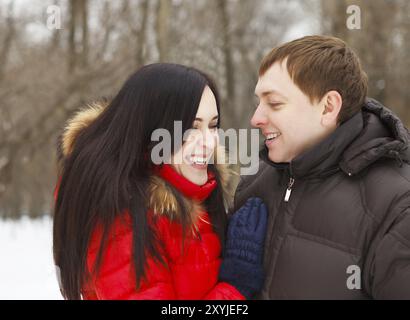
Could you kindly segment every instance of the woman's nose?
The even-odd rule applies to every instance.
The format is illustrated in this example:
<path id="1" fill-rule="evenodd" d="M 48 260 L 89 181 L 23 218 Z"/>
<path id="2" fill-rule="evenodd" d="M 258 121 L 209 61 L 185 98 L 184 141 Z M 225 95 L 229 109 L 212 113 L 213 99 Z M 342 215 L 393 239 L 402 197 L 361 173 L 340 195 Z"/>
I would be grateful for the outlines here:
<path id="1" fill-rule="evenodd" d="M 205 132 L 202 133 L 200 143 L 204 153 L 207 154 L 212 150 L 214 149 L 217 143 L 217 133 L 212 132 L 208 129 L 206 129 Z"/>

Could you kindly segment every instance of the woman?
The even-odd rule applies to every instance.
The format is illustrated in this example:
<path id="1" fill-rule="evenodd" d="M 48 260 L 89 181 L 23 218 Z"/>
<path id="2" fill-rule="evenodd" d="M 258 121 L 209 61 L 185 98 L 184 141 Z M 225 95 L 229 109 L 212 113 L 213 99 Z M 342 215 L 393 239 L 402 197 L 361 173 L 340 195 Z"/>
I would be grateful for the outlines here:
<path id="1" fill-rule="evenodd" d="M 218 94 L 211 80 L 199 70 L 175 64 L 153 64 L 142 68 L 129 78 L 111 103 L 94 105 L 79 112 L 68 124 L 62 136 L 60 150 L 61 169 L 59 186 L 56 195 L 54 223 L 54 258 L 61 275 L 61 292 L 66 299 L 247 299 L 262 285 L 261 256 L 263 242 L 259 237 L 255 244 L 245 245 L 254 239 L 243 226 L 254 228 L 257 224 L 239 224 L 230 241 L 230 249 L 221 268 L 221 247 L 223 243 L 226 220 L 224 189 L 228 177 L 223 165 L 214 164 L 219 152 L 217 132 L 220 123 Z M 152 159 L 159 156 L 152 151 L 158 149 L 158 142 L 152 141 L 152 133 L 158 129 L 166 129 L 174 139 L 174 121 L 181 121 L 183 133 L 189 133 L 182 144 L 172 140 L 168 164 L 154 165 Z M 266 220 L 265 208 L 257 201 L 251 199 L 237 216 L 244 222 L 250 216 L 264 215 L 258 222 L 262 228 Z M 244 274 L 254 273 L 251 278 L 245 279 Z"/>

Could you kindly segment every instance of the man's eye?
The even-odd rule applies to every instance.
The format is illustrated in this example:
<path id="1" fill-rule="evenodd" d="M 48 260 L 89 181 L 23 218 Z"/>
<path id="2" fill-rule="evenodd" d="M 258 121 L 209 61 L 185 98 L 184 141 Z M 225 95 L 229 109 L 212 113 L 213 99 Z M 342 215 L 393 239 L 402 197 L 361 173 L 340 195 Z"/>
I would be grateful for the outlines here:
<path id="1" fill-rule="evenodd" d="M 269 103 L 268 105 L 273 108 L 276 109 L 277 109 L 283 104 L 281 103 Z"/>

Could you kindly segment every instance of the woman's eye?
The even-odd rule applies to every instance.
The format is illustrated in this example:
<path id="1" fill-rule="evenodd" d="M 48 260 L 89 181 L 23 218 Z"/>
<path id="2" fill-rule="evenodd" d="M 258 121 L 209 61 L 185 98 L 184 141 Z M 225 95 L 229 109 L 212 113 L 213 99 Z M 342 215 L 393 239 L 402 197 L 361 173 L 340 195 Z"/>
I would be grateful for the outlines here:
<path id="1" fill-rule="evenodd" d="M 217 125 L 213 125 L 209 127 L 211 131 L 212 129 L 213 131 L 218 129 L 218 126 Z"/>

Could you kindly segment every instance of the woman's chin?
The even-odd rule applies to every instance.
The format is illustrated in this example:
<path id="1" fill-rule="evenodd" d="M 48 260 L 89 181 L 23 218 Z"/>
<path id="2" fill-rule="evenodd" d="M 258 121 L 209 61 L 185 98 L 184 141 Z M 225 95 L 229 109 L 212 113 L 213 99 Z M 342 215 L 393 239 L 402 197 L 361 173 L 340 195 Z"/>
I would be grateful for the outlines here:
<path id="1" fill-rule="evenodd" d="M 208 178 L 207 169 L 208 165 L 204 165 L 193 164 L 189 165 L 189 168 L 185 174 L 184 173 L 185 178 L 193 183 L 198 185 L 202 185 L 206 183 Z"/>

